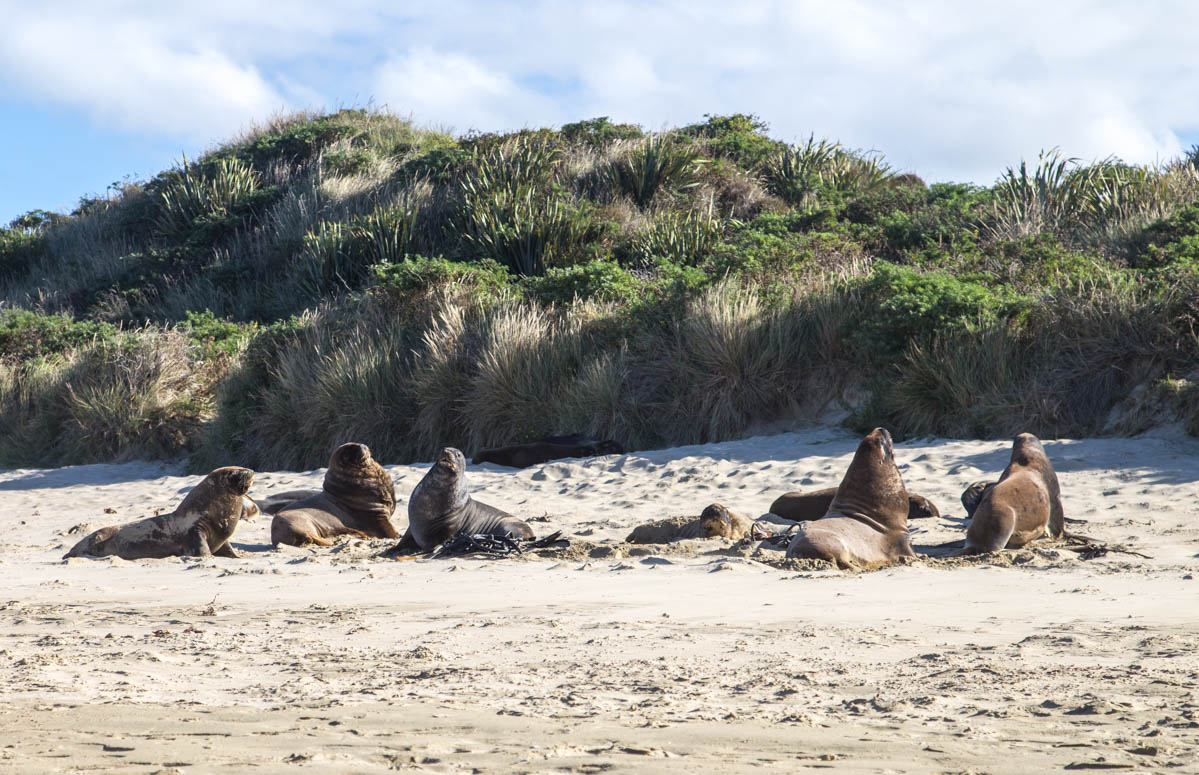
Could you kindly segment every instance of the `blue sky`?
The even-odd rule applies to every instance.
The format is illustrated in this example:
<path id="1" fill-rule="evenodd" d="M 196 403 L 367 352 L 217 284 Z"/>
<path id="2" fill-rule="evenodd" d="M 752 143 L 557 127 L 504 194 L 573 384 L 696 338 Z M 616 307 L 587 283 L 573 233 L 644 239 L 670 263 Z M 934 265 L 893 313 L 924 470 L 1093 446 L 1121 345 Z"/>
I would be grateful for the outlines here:
<path id="1" fill-rule="evenodd" d="M 1199 23 L 1199 3 L 1177 2 L 870 2 L 846 0 L 775 2 L 413 2 L 297 0 L 285 3 L 214 0 L 168 3 L 133 0 L 34 3 L 0 0 L 0 216 L 1 224 L 32 208 L 65 209 L 127 176 L 147 178 L 186 153 L 190 158 L 280 111 L 383 105 L 424 125 L 460 132 L 546 126 L 603 115 L 655 129 L 698 121 L 706 113 L 752 112 L 769 122 L 772 136 L 793 141 L 814 134 L 884 153 L 893 166 L 934 179 L 990 183 L 1005 167 L 1053 146 L 1085 160 L 1113 155 L 1138 164 L 1169 160 L 1199 141 L 1199 48 L 1191 41 Z"/>

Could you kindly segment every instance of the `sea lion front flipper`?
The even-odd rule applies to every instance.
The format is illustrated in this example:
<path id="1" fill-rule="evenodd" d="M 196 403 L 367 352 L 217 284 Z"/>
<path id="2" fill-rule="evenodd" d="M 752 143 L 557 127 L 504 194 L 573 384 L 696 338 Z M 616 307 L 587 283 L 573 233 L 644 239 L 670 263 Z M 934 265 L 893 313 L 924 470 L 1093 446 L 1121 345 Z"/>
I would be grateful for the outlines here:
<path id="1" fill-rule="evenodd" d="M 411 529 L 408 529 L 397 544 L 380 554 L 380 556 L 385 557 L 407 556 L 421 553 L 423 551 L 413 536 Z"/>
<path id="2" fill-rule="evenodd" d="M 242 556 L 237 551 L 232 548 L 231 543 L 227 541 L 215 551 L 211 553 L 215 556 L 238 559 Z"/>
<path id="3" fill-rule="evenodd" d="M 185 556 L 208 557 L 213 556 L 206 537 L 202 531 L 197 526 L 191 528 L 188 532 L 185 538 Z"/>

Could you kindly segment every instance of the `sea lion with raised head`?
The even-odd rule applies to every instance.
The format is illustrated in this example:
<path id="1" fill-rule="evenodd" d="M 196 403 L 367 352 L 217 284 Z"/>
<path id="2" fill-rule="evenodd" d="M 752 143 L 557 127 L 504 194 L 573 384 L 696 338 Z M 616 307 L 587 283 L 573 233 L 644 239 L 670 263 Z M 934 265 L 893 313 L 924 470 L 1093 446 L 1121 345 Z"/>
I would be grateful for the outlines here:
<path id="1" fill-rule="evenodd" d="M 472 460 L 473 465 L 488 462 L 507 467 L 524 468 L 553 460 L 567 458 L 577 458 L 624 453 L 624 449 L 618 442 L 610 440 L 595 440 L 579 434 L 548 437 L 529 442 L 481 450 L 476 453 Z"/>
<path id="2" fill-rule="evenodd" d="M 247 468 L 230 466 L 215 469 L 188 493 L 173 512 L 124 524 L 105 527 L 90 534 L 76 544 L 64 557 L 115 556 L 128 560 L 177 556 L 209 556 L 238 557 L 229 542 L 246 507 L 245 497 L 255 473 Z"/>
<path id="3" fill-rule="evenodd" d="M 412 492 L 408 505 L 409 527 L 402 540 L 384 554 L 389 555 L 417 553 L 430 550 L 459 533 L 501 535 L 516 539 L 534 539 L 534 532 L 528 524 L 512 515 L 472 498 L 468 491 L 465 473 L 466 460 L 462 452 L 455 448 L 447 447 Z"/>
<path id="4" fill-rule="evenodd" d="M 806 492 L 792 491 L 779 496 L 771 505 L 768 512 L 795 521 L 811 521 L 822 518 L 828 511 L 837 491 L 835 487 Z M 939 517 L 941 512 L 932 501 L 918 494 L 909 492 L 908 497 L 909 504 L 908 519 Z"/>
<path id="5" fill-rule="evenodd" d="M 842 568 L 874 568 L 892 563 L 899 557 L 914 556 L 909 540 L 907 524 L 909 498 L 894 460 L 892 438 L 887 430 L 878 427 L 863 439 L 825 514 L 817 520 L 800 522 L 786 552 L 787 557 L 829 560 Z"/>
<path id="6" fill-rule="evenodd" d="M 333 452 L 319 494 L 292 502 L 277 511 L 271 523 L 271 539 L 273 544 L 330 546 L 334 537 L 347 534 L 365 538 L 398 538 L 399 534 L 390 521 L 396 505 L 394 484 L 389 474 L 371 456 L 370 450 L 366 445 L 352 442 L 341 445 Z"/>
<path id="7" fill-rule="evenodd" d="M 975 483 L 966 492 L 982 484 L 967 532 L 965 546 L 957 554 L 962 555 L 985 553 L 1007 548 L 1018 548 L 1039 537 L 1062 538 L 1065 532 L 1065 520 L 1057 476 L 1039 440 L 1032 434 L 1022 433 L 1015 437 L 1010 462 L 995 484 Z M 970 510 L 964 492 L 963 503 Z"/>

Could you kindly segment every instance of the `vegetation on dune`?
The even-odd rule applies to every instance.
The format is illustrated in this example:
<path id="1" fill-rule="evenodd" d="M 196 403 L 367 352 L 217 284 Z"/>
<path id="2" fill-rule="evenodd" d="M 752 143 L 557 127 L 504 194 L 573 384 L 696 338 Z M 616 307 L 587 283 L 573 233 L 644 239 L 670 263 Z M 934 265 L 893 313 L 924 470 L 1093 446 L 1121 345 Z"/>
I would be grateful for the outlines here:
<path id="1" fill-rule="evenodd" d="M 897 436 L 927 434 L 997 437 L 1027 430 L 1046 436 L 1136 432 L 1174 417 L 1199 435 L 1199 150 L 1162 165 L 1141 168 L 1112 158 L 1085 164 L 1053 150 L 1006 170 L 991 187 L 925 182 L 892 169 L 882 156 L 815 137 L 790 145 L 773 139 L 754 115 L 708 116 L 694 125 L 655 134 L 601 117 L 549 130 L 453 137 L 376 110 L 285 116 L 147 181 L 125 181 L 66 215 L 33 211 L 0 232 L 0 465 L 53 465 L 135 457 L 189 457 L 197 471 L 234 462 L 265 469 L 322 466 L 333 444 L 364 440 L 386 461 L 426 459 L 446 443 L 467 449 L 571 430 L 613 437 L 634 448 L 729 439 L 762 423 L 807 419 L 841 406 L 855 428 L 886 424 Z"/>

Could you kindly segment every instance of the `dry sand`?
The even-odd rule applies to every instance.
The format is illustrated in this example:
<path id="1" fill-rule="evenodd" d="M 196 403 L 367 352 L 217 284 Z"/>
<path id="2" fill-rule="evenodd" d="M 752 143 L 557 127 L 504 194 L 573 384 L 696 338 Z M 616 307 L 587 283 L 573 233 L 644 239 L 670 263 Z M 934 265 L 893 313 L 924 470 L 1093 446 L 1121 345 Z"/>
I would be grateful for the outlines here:
<path id="1" fill-rule="evenodd" d="M 529 519 L 540 533 L 560 528 L 577 540 L 570 551 L 514 559 L 373 560 L 390 542 L 347 541 L 328 549 L 271 549 L 268 516 L 240 526 L 233 540 L 244 559 L 59 560 L 87 530 L 172 509 L 195 478 L 175 468 L 140 463 L 0 472 L 0 772 L 371 772 L 402 768 L 434 772 L 775 771 L 1029 773 L 1070 769 L 1199 772 L 1199 485 L 1198 442 L 1167 431 L 1153 437 L 1047 442 L 1069 517 L 1088 520 L 1071 529 L 1151 556 L 1112 553 L 1091 559 L 1052 544 L 968 561 L 922 560 L 862 575 L 762 562 L 720 540 L 636 547 L 620 543 L 636 523 L 697 513 L 712 500 L 757 515 L 782 491 L 836 485 L 858 441 L 835 428 L 549 465 L 518 471 L 488 465 L 468 468 L 475 496 Z M 943 518 L 912 522 L 917 550 L 963 536 L 960 492 L 970 481 L 999 474 L 1009 455 L 1007 442 L 933 440 L 895 446 L 906 484 L 939 504 Z M 251 495 L 319 485 L 323 472 L 258 474 Z M 394 465 L 402 531 L 408 495 L 425 467 Z"/>

